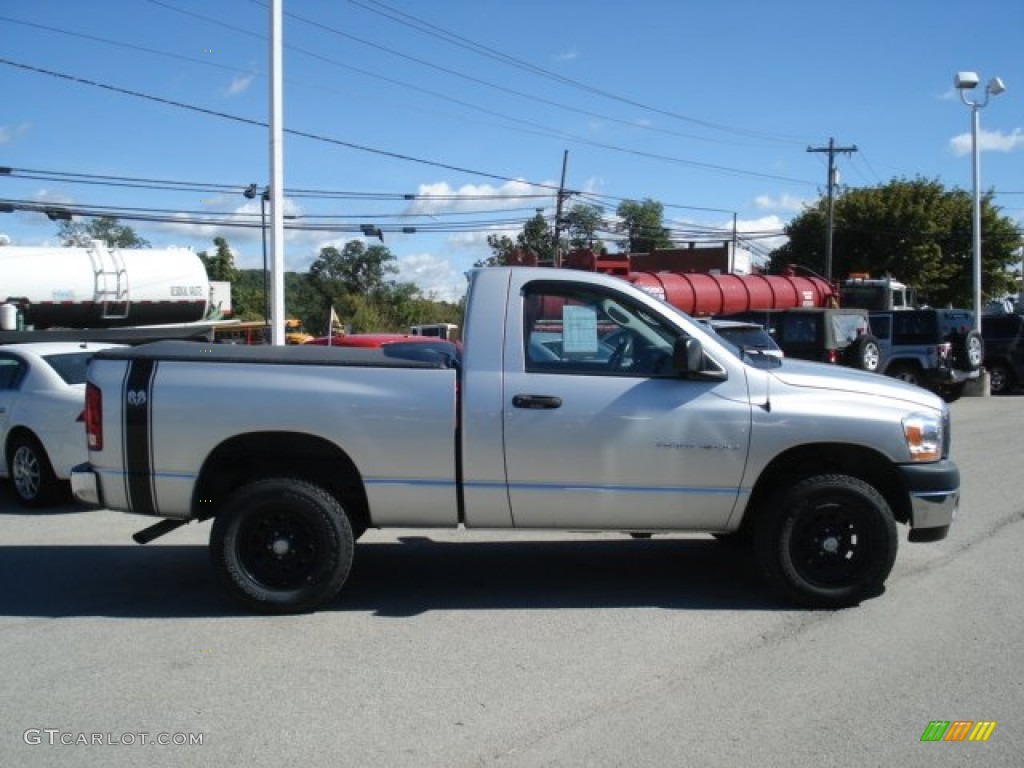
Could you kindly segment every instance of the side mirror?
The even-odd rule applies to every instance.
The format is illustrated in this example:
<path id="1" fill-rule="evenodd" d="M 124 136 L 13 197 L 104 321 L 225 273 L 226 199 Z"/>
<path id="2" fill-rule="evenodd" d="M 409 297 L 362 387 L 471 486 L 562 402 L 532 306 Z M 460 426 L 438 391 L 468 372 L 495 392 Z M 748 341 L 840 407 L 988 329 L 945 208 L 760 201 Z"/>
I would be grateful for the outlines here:
<path id="1" fill-rule="evenodd" d="M 678 375 L 687 376 L 702 370 L 703 364 L 703 349 L 699 340 L 691 337 L 683 337 L 676 339 L 673 348 L 673 355 L 672 359 L 673 371 Z"/>
<path id="2" fill-rule="evenodd" d="M 676 339 L 673 346 L 672 363 L 673 373 L 680 378 L 695 379 L 711 381 L 724 381 L 727 377 L 725 370 L 714 367 L 708 368 L 705 364 L 705 358 L 702 344 L 698 339 L 690 337 Z"/>

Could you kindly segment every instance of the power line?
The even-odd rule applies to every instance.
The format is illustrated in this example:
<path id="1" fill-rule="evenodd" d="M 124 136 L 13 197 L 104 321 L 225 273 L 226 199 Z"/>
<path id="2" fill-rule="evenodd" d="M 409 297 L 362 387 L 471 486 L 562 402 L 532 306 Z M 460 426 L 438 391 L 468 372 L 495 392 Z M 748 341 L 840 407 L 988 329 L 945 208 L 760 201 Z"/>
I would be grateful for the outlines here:
<path id="1" fill-rule="evenodd" d="M 456 34 L 417 17 L 407 14 L 376 0 L 371 0 L 367 3 L 356 0 L 348 0 L 351 4 L 438 38 L 463 48 L 471 50 L 483 56 L 503 62 L 532 73 L 590 93 L 654 113 L 692 124 L 737 135 L 788 143 L 800 144 L 805 143 L 795 137 L 784 136 L 738 128 L 693 117 L 649 105 L 547 70 Z M 384 10 L 371 8 L 370 4 Z"/>

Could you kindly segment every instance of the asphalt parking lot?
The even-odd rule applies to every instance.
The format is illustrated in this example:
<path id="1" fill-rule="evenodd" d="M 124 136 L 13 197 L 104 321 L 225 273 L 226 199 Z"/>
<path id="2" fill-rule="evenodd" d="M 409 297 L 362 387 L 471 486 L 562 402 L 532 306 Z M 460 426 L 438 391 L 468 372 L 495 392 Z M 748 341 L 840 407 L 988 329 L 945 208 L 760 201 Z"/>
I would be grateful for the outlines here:
<path id="1" fill-rule="evenodd" d="M 934 544 L 902 544 L 886 594 L 843 612 L 792 611 L 764 588 L 745 554 L 701 536 L 633 540 L 619 535 L 472 534 L 462 531 L 370 531 L 358 547 L 353 575 L 336 605 L 313 615 L 275 618 L 248 615 L 221 598 L 209 569 L 205 544 L 210 524 L 187 527 L 142 548 L 129 539 L 147 520 L 67 505 L 41 514 L 16 508 L 7 484 L 0 485 L 1 568 L 0 661 L 5 694 L 0 702 L 0 766 L 216 765 L 489 766 L 785 765 L 790 766 L 1017 766 L 1024 751 L 1024 668 L 1018 646 L 1024 631 L 1024 494 L 1020 493 L 1024 426 L 1024 396 L 964 399 L 954 404 L 954 455 L 963 473 L 963 506 L 948 540 Z M 997 722 L 986 743 L 924 743 L 921 734 L 933 720 Z"/>

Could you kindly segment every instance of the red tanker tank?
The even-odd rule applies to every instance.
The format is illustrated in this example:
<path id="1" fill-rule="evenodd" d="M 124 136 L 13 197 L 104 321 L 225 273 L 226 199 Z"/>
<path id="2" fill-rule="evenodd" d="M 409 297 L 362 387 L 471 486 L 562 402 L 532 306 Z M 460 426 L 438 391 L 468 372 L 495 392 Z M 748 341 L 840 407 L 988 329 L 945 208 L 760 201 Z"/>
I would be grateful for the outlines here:
<path id="1" fill-rule="evenodd" d="M 838 297 L 832 285 L 822 278 L 790 275 L 737 274 L 676 270 L 654 271 L 632 271 L 630 254 L 599 254 L 584 249 L 568 252 L 562 262 L 563 267 L 614 275 L 627 280 L 646 292 L 695 317 L 742 312 L 750 310 L 832 306 L 837 304 Z"/>
<path id="2" fill-rule="evenodd" d="M 627 280 L 646 292 L 693 316 L 705 316 L 734 313 L 757 309 L 781 309 L 799 307 L 819 307 L 832 305 L 837 297 L 829 282 L 816 277 L 660 272 L 631 272 L 624 276 Z"/>

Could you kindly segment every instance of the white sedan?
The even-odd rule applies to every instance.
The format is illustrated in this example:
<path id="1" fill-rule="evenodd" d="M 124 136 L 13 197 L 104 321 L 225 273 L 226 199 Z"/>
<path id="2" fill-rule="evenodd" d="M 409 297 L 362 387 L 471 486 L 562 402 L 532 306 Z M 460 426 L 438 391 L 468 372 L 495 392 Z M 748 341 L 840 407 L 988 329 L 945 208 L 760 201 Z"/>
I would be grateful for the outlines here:
<path id="1" fill-rule="evenodd" d="M 93 354 L 100 349 L 120 345 L 101 343 L 57 342 L 0 345 L 0 445 L 4 449 L 0 476 L 10 478 L 18 501 L 25 507 L 41 507 L 59 500 L 65 493 L 71 467 L 88 459 L 83 418 L 86 369 Z"/>

